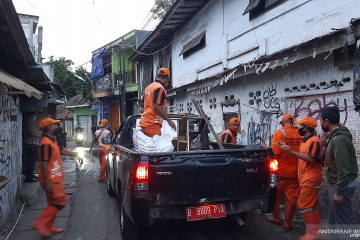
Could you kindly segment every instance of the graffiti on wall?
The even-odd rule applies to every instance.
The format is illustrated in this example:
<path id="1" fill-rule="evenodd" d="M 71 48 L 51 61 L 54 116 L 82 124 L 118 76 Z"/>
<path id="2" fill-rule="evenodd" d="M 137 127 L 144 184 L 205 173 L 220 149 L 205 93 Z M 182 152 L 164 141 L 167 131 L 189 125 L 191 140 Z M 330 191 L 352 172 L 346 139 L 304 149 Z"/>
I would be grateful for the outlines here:
<path id="1" fill-rule="evenodd" d="M 277 93 L 277 88 L 276 90 L 277 85 L 275 84 L 276 85 L 271 84 L 271 86 L 268 86 L 268 89 L 264 91 L 263 95 L 264 107 L 268 109 L 273 109 L 278 112 L 281 112 L 280 107 L 279 98 L 276 97 Z"/>
<path id="2" fill-rule="evenodd" d="M 270 144 L 272 136 L 271 133 L 271 115 L 273 114 L 263 111 L 261 112 L 260 113 L 260 122 L 256 122 L 252 118 L 248 125 L 248 145 L 261 144 Z"/>
<path id="3" fill-rule="evenodd" d="M 5 121 L 10 118 L 11 110 L 10 102 L 10 98 L 0 97 L 0 121 Z"/>
<path id="4" fill-rule="evenodd" d="M 342 99 L 338 97 L 332 96 L 331 99 L 326 97 L 326 95 L 321 95 L 323 96 L 316 97 L 312 97 L 311 100 L 306 100 L 302 97 L 296 99 L 294 108 L 294 117 L 297 118 L 300 116 L 304 116 L 304 115 L 312 117 L 319 119 L 320 110 L 323 108 L 330 107 L 337 107 L 342 114 L 343 116 L 343 120 L 342 124 L 345 125 L 348 119 L 348 106 L 347 99 L 343 98 Z"/>
<path id="5" fill-rule="evenodd" d="M 11 181 L 0 190 L 0 229 L 6 224 L 6 220 L 10 212 L 11 207 L 14 203 L 20 187 L 21 171 L 21 155 L 22 151 L 21 140 L 21 125 L 22 118 L 19 111 L 19 107 L 17 103 L 19 99 L 11 97 L 7 95 L 0 95 L 0 171 L 0 175 L 4 176 Z M 16 115 L 16 121 L 10 121 L 10 115 Z"/>
<path id="6" fill-rule="evenodd" d="M 270 84 L 272 85 L 268 86 L 266 90 L 262 92 L 261 91 L 251 92 L 249 94 L 250 99 L 249 101 L 249 105 L 260 104 L 261 102 L 266 110 L 270 113 L 277 116 L 275 117 L 278 118 L 282 115 L 281 109 L 280 100 L 277 96 L 278 93 L 277 88 L 277 84 Z"/>

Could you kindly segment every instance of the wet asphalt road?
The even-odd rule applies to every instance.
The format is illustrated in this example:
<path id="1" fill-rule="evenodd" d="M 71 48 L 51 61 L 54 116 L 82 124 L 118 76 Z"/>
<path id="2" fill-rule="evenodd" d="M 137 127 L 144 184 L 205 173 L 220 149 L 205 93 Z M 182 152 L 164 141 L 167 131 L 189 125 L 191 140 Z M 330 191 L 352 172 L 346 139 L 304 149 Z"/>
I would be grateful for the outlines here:
<path id="1" fill-rule="evenodd" d="M 111 197 L 107 194 L 105 181 L 98 184 L 99 168 L 98 158 L 88 154 L 90 144 L 88 143 L 78 148 L 74 143 L 68 143 L 68 149 L 77 151 L 84 156 L 84 164 L 79 166 L 78 171 L 78 191 L 73 196 L 71 200 L 72 211 L 69 217 L 65 240 L 114 240 L 122 239 L 120 234 L 119 211 L 116 198 Z M 240 227 L 233 218 L 227 218 L 194 222 L 178 221 L 157 222 L 153 227 L 144 229 L 140 232 L 139 239 L 174 240 L 226 240 L 241 239 L 245 240 L 264 239 L 296 239 L 300 237 L 304 230 L 295 226 L 295 230 L 282 234 L 282 227 L 267 223 L 264 216 L 254 214 L 250 221 L 244 226 Z"/>

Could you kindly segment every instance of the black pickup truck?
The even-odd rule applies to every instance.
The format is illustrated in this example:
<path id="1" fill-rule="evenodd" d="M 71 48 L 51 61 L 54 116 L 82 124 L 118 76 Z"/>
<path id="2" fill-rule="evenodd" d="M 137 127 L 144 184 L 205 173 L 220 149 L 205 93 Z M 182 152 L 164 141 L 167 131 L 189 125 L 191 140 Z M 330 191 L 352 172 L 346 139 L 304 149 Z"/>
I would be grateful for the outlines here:
<path id="1" fill-rule="evenodd" d="M 122 125 L 114 144 L 110 148 L 106 157 L 107 161 L 107 190 L 110 195 L 116 195 L 119 201 L 121 232 L 124 239 L 135 239 L 140 227 L 149 226 L 157 220 L 183 219 L 189 221 L 226 217 L 232 215 L 239 215 L 253 209 L 262 209 L 264 213 L 268 206 L 269 189 L 277 185 L 277 176 L 278 166 L 270 148 L 234 149 L 222 149 L 179 151 L 147 154 L 135 152 L 132 137 L 133 129 L 139 116 L 130 116 Z"/>

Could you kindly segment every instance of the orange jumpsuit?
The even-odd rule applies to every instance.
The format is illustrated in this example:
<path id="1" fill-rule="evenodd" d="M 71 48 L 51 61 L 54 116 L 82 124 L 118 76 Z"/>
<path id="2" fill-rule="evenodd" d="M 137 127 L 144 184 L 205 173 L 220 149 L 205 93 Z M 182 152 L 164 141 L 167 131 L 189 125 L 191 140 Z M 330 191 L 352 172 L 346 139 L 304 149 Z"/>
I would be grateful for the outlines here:
<path id="1" fill-rule="evenodd" d="M 299 160 L 298 170 L 299 172 L 299 180 L 301 189 L 299 194 L 298 203 L 298 209 L 301 214 L 302 212 L 307 228 L 307 233 L 298 239 L 305 240 L 309 240 L 316 239 L 319 235 L 308 232 L 312 229 L 321 227 L 321 217 L 317 210 L 317 203 L 318 195 L 322 181 L 322 168 L 320 158 L 322 150 L 320 139 L 313 134 L 310 136 L 304 139 L 300 147 L 300 154 L 308 155 L 313 158 L 316 162 L 310 162 L 300 159 Z"/>
<path id="2" fill-rule="evenodd" d="M 44 136 L 41 140 L 39 146 L 39 163 L 40 161 L 39 170 L 39 182 L 45 190 L 45 179 L 43 175 L 43 167 L 41 163 L 43 161 L 48 161 L 47 168 L 46 170 L 53 189 L 52 193 L 46 192 L 47 196 L 48 205 L 57 204 L 55 205 L 60 205 L 64 206 L 67 202 L 63 184 L 62 185 L 63 177 L 63 171 L 61 157 L 60 153 L 60 149 L 56 141 L 50 137 Z"/>
<path id="3" fill-rule="evenodd" d="M 106 159 L 105 159 L 107 152 L 109 148 L 109 145 L 107 145 L 103 144 L 102 139 L 110 134 L 110 131 L 104 128 L 100 128 L 95 132 L 95 136 L 98 140 L 99 157 L 100 171 L 99 181 L 103 181 L 105 179 L 106 171 Z"/>
<path id="4" fill-rule="evenodd" d="M 59 233 L 63 231 L 63 229 L 57 229 L 53 226 L 55 221 L 56 215 L 67 203 L 66 195 L 63 183 L 63 171 L 60 152 L 60 148 L 55 140 L 45 135 L 40 141 L 39 148 L 39 161 L 40 165 L 39 170 L 39 181 L 41 185 L 45 191 L 48 205 L 44 210 L 37 221 L 34 223 L 34 227 L 39 231 L 41 235 L 46 236 L 51 236 L 52 233 Z M 47 173 L 52 189 L 51 191 L 47 191 L 46 186 L 46 180 L 44 176 L 44 171 L 47 171 Z M 43 169 L 42 161 L 47 161 L 47 169 Z"/>
<path id="5" fill-rule="evenodd" d="M 159 104 L 165 110 L 167 102 L 166 99 L 167 95 L 166 94 L 165 88 L 161 82 L 157 80 L 149 85 L 144 92 L 144 111 L 141 117 L 140 121 L 140 125 L 144 134 L 152 138 L 155 134 L 161 136 L 161 132 L 162 124 L 163 119 L 159 116 L 157 114 L 154 107 L 154 104 Z"/>
<path id="6" fill-rule="evenodd" d="M 322 181 L 322 167 L 320 162 L 320 158 L 322 149 L 322 145 L 318 137 L 313 135 L 308 138 L 304 140 L 300 147 L 300 151 L 299 153 L 311 156 L 316 162 L 309 162 L 299 159 L 298 165 L 299 179 L 301 189 L 298 201 L 298 206 L 299 212 L 303 213 L 318 209 L 317 208 L 317 200 L 319 191 Z"/>
<path id="7" fill-rule="evenodd" d="M 220 136 L 220 141 L 223 143 L 229 143 L 236 144 L 237 142 L 237 133 L 230 130 L 231 129 L 226 129 Z"/>
<path id="8" fill-rule="evenodd" d="M 282 141 L 291 147 L 292 150 L 299 152 L 299 148 L 301 143 L 302 138 L 294 126 L 284 126 L 283 128 L 277 131 L 274 135 L 272 142 L 272 151 L 276 154 L 279 164 L 279 183 L 277 189 L 277 196 L 276 201 L 273 212 L 273 220 L 280 222 L 280 210 L 279 206 L 281 202 L 281 199 L 285 192 L 286 198 L 285 215 L 284 224 L 284 228 L 290 228 L 291 226 L 293 216 L 295 212 L 296 207 L 296 203 L 300 189 L 297 170 L 298 166 L 298 159 L 292 155 L 287 151 L 283 150 L 278 146 L 278 142 Z"/>

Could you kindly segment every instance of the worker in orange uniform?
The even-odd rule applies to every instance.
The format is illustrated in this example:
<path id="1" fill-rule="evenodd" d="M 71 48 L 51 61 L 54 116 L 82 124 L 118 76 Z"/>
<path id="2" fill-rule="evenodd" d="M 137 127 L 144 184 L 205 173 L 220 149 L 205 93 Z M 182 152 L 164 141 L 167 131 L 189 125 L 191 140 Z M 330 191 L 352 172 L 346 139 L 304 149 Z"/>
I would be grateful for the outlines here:
<path id="1" fill-rule="evenodd" d="M 151 138 L 156 135 L 161 136 L 162 120 L 166 120 L 172 128 L 176 130 L 176 127 L 173 121 L 169 119 L 169 117 L 165 110 L 166 106 L 166 97 L 167 97 L 165 89 L 171 81 L 170 74 L 170 70 L 167 68 L 160 68 L 157 73 L 157 80 L 149 85 L 144 92 L 144 111 L 141 117 L 140 121 L 140 125 L 144 134 Z"/>
<path id="2" fill-rule="evenodd" d="M 34 224 L 34 226 L 42 236 L 48 237 L 55 233 L 60 233 L 64 231 L 63 229 L 58 229 L 53 226 L 57 214 L 67 203 L 65 190 L 62 182 L 63 180 L 63 171 L 61 159 L 61 155 L 76 157 L 82 162 L 77 153 L 71 152 L 65 149 L 61 149 L 54 138 L 54 133 L 58 126 L 59 121 L 49 118 L 45 118 L 40 123 L 40 128 L 42 131 L 42 137 L 39 146 L 39 181 L 42 187 L 45 191 L 48 205 L 44 210 L 38 220 Z"/>
<path id="3" fill-rule="evenodd" d="M 99 182 L 101 182 L 105 180 L 106 168 L 106 159 L 105 159 L 107 152 L 109 148 L 109 145 L 103 143 L 103 138 L 108 136 L 109 134 L 110 136 L 110 131 L 107 129 L 108 125 L 108 121 L 107 119 L 103 119 L 100 123 L 99 128 L 95 133 L 95 135 L 92 141 L 89 152 L 91 154 L 93 146 L 94 146 L 95 142 L 98 142 L 99 157 L 100 171 L 100 175 L 98 181 Z"/>
<path id="4" fill-rule="evenodd" d="M 289 145 L 292 150 L 298 152 L 301 144 L 302 136 L 298 132 L 294 124 L 294 117 L 290 114 L 284 114 L 281 121 L 282 128 L 275 133 L 272 140 L 272 149 L 277 158 L 279 165 L 279 181 L 277 189 L 277 196 L 272 216 L 268 216 L 268 221 L 277 224 L 281 224 L 280 213 L 280 207 L 281 200 L 284 194 L 286 195 L 285 215 L 283 224 L 284 232 L 286 232 L 292 229 L 292 219 L 296 209 L 296 204 L 300 189 L 298 178 L 298 161 L 297 157 L 292 156 L 289 152 L 281 149 L 278 145 L 279 142 L 284 142 Z"/>
<path id="5" fill-rule="evenodd" d="M 322 147 L 320 139 L 315 134 L 315 128 L 317 125 L 316 119 L 310 117 L 306 117 L 299 121 L 295 121 L 295 124 L 300 124 L 298 131 L 300 135 L 305 136 L 301 143 L 299 152 L 294 151 L 291 147 L 284 142 L 279 142 L 279 147 L 282 149 L 287 151 L 299 159 L 298 164 L 298 174 L 300 186 L 300 191 L 298 199 L 298 211 L 303 214 L 303 217 L 307 226 L 307 233 L 300 238 L 300 240 L 308 240 L 317 238 L 316 233 L 311 233 L 308 231 L 314 228 L 319 229 L 321 222 L 321 217 L 317 210 L 317 203 L 318 195 L 322 181 L 322 167 L 321 163 Z"/>
<path id="6" fill-rule="evenodd" d="M 229 129 L 226 129 L 220 136 L 220 141 L 223 143 L 227 143 L 236 144 L 237 142 L 237 133 L 239 130 L 240 125 L 240 121 L 239 119 L 234 117 L 235 118 L 231 118 L 229 122 Z"/>

